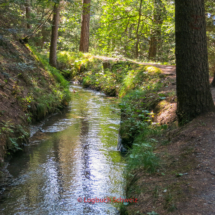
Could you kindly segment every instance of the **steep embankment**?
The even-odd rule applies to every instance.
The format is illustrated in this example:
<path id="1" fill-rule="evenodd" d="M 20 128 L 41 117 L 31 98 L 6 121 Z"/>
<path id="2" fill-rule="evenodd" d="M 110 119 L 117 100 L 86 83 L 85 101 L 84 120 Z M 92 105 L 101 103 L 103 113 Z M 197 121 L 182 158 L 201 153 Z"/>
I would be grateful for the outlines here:
<path id="1" fill-rule="evenodd" d="M 58 70 L 49 66 L 44 59 L 38 55 L 37 56 L 30 51 L 30 46 L 26 46 L 22 44 L 16 39 L 13 37 L 6 37 L 2 35 L 0 37 L 0 160 L 3 161 L 6 153 L 8 154 L 12 151 L 20 150 L 21 145 L 28 142 L 29 132 L 29 125 L 32 121 L 36 121 L 42 119 L 49 113 L 53 112 L 67 104 L 70 96 L 69 92 L 68 83 L 59 72 Z"/>

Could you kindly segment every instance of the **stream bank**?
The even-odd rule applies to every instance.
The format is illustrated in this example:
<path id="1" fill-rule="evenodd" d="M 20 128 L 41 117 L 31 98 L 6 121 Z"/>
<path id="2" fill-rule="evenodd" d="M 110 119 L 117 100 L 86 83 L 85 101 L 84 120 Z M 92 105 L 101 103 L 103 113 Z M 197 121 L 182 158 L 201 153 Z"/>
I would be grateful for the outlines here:
<path id="1" fill-rule="evenodd" d="M 11 214 L 88 214 L 92 215 L 97 214 L 119 215 L 119 204 L 114 202 L 114 199 L 125 198 L 124 187 L 124 178 L 123 171 L 126 165 L 124 160 L 117 148 L 118 132 L 120 124 L 120 112 L 115 98 L 108 98 L 104 94 L 90 90 L 83 89 L 82 87 L 75 85 L 70 86 L 71 100 L 68 106 L 61 114 L 56 114 L 45 121 L 41 128 L 41 132 L 37 132 L 30 140 L 30 144 L 24 148 L 24 151 L 17 152 L 10 161 L 7 169 L 11 177 L 11 184 L 7 187 L 0 199 L 0 214 L 4 215 Z M 109 198 L 107 203 L 101 202 L 105 198 Z M 100 202 L 92 202 L 97 198 Z"/>
<path id="2" fill-rule="evenodd" d="M 0 160 L 3 164 L 5 157 L 9 157 L 18 150 L 22 150 L 22 147 L 29 142 L 30 132 L 29 128 L 31 123 L 39 121 L 49 114 L 57 111 L 68 105 L 70 99 L 69 84 L 56 68 L 50 67 L 46 61 L 29 45 L 26 46 L 22 44 L 13 36 L 7 37 L 1 34 L 0 39 Z"/>

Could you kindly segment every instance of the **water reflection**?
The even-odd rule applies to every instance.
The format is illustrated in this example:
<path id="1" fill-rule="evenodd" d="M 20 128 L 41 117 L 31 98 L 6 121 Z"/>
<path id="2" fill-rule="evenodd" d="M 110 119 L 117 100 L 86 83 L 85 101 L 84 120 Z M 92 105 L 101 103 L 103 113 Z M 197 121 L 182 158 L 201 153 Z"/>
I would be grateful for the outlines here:
<path id="1" fill-rule="evenodd" d="M 122 158 L 117 150 L 117 143 L 119 124 L 119 116 L 116 112 L 116 108 L 110 105 L 115 102 L 97 93 L 83 89 L 77 86 L 72 86 L 76 88 L 77 93 L 72 93 L 72 100 L 69 109 L 66 113 L 52 117 L 43 127 L 43 131 L 50 135 L 48 139 L 37 145 L 28 147 L 24 153 L 20 153 L 12 159 L 8 168 L 10 174 L 14 177 L 14 181 L 12 185 L 6 193 L 0 204 L 0 213 L 5 215 L 12 214 L 117 214 L 116 205 L 109 203 L 99 203 L 91 204 L 77 201 L 78 197 L 89 199 L 87 198 L 123 197 L 123 174 L 124 164 Z"/>

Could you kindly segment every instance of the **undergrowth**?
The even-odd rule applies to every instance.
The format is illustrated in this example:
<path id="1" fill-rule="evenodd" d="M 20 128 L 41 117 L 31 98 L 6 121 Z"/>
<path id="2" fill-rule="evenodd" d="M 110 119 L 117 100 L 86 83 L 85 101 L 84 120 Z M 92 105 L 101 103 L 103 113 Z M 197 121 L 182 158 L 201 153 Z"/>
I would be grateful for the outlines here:
<path id="1" fill-rule="evenodd" d="M 47 114 L 55 112 L 67 105 L 70 99 L 71 94 L 69 90 L 69 83 L 63 76 L 59 70 L 50 66 L 46 57 L 40 53 L 38 53 L 34 47 L 29 45 L 23 45 L 17 41 L 17 39 L 12 37 L 10 41 L 4 37 L 0 37 L 0 97 L 1 102 L 0 113 L 0 162 L 4 160 L 4 156 L 10 153 L 21 149 L 23 144 L 28 142 L 29 136 L 29 123 L 43 119 Z"/>
<path id="2" fill-rule="evenodd" d="M 153 122 L 154 116 L 153 110 L 159 102 L 163 101 L 169 96 L 168 93 L 158 93 L 161 88 L 168 85 L 166 77 L 159 68 L 152 66 L 147 66 L 127 61 L 115 60 L 117 61 L 105 60 L 101 58 L 92 56 L 91 54 L 74 53 L 66 52 L 59 52 L 58 57 L 59 65 L 62 70 L 70 70 L 74 79 L 83 83 L 83 86 L 102 91 L 110 96 L 118 96 L 122 99 L 119 105 L 121 109 L 121 123 L 120 134 L 122 138 L 122 143 L 128 151 L 127 158 L 127 173 L 128 178 L 132 178 L 135 173 L 135 171 L 143 168 L 147 172 L 154 173 L 160 165 L 160 159 L 154 152 L 157 145 L 156 137 L 159 137 L 167 127 L 166 125 L 161 126 Z"/>
<path id="3" fill-rule="evenodd" d="M 117 61 L 103 60 L 101 58 L 92 56 L 91 54 L 74 53 L 66 52 L 58 52 L 58 58 L 59 64 L 63 69 L 67 68 L 71 70 L 72 76 L 75 74 L 75 80 L 78 80 L 83 83 L 83 86 L 102 91 L 110 96 L 118 96 L 122 98 L 120 103 L 121 113 L 121 125 L 120 134 L 122 138 L 122 142 L 129 152 L 127 159 L 128 162 L 127 169 L 129 173 L 133 174 L 132 172 L 139 168 L 143 168 L 149 172 L 155 172 L 157 167 L 159 166 L 159 157 L 153 152 L 156 147 L 156 142 L 153 142 L 153 138 L 149 137 L 159 135 L 165 128 L 165 126 L 154 125 L 153 120 L 154 115 L 153 110 L 158 103 L 169 96 L 166 94 L 159 94 L 158 91 L 167 84 L 165 81 L 165 76 L 159 68 L 152 66 L 147 66 L 127 61 L 115 60 Z"/>
<path id="4" fill-rule="evenodd" d="M 99 71 L 99 60 L 89 53 L 84 53 L 80 52 L 74 53 L 76 52 L 61 51 L 57 53 L 58 64 L 58 68 L 63 76 L 69 79 L 71 79 L 78 76 L 83 72 L 88 70 L 94 67 L 95 64 L 95 70 Z"/>
<path id="5" fill-rule="evenodd" d="M 14 152 L 18 150 L 23 150 L 20 148 L 20 144 L 21 146 L 23 142 L 28 143 L 28 139 L 30 135 L 26 128 L 25 128 L 21 125 L 15 125 L 10 121 L 4 121 L 0 123 L 0 135 L 1 137 L 6 139 L 6 147 L 8 147 L 3 149 L 8 151 L 7 154 L 8 155 L 12 152 L 10 151 Z"/>
<path id="6" fill-rule="evenodd" d="M 151 91 L 157 89 L 155 88 L 143 91 L 137 90 L 131 92 L 122 98 L 120 105 L 122 113 L 122 117 L 120 133 L 122 138 L 122 142 L 129 152 L 127 156 L 127 175 L 132 176 L 136 170 L 143 168 L 146 171 L 152 173 L 156 171 L 159 166 L 160 159 L 154 152 L 158 143 L 157 138 L 162 135 L 163 131 L 167 129 L 167 125 L 159 125 L 153 122 L 154 115 L 153 111 L 149 111 L 151 107 L 146 103 L 144 101 L 147 97 Z M 153 98 L 154 102 L 160 101 L 160 97 L 156 97 L 158 98 Z"/>
<path id="7" fill-rule="evenodd" d="M 71 94 L 69 90 L 69 83 L 60 72 L 59 70 L 49 65 L 48 60 L 45 56 L 38 53 L 34 47 L 30 46 L 27 47 L 32 51 L 32 52 L 35 58 L 41 63 L 45 70 L 44 72 L 46 77 L 47 76 L 49 77 L 46 79 L 42 77 L 40 78 L 40 85 L 42 84 L 43 86 L 39 86 L 36 81 L 36 84 L 31 88 L 31 91 L 26 99 L 31 98 L 24 102 L 35 116 L 39 119 L 43 118 L 46 115 L 51 112 L 55 111 L 59 108 L 65 105 L 67 105 L 69 100 L 70 100 Z M 48 91 L 44 89 L 48 86 L 49 90 Z M 34 80 L 38 80 L 38 78 L 37 79 Z M 56 80 L 57 82 L 54 81 Z"/>

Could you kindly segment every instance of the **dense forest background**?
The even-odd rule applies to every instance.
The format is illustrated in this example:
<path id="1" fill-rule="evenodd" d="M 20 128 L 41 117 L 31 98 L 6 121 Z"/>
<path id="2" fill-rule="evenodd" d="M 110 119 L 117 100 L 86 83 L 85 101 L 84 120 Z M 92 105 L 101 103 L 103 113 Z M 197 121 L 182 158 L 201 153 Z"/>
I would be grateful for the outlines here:
<path id="1" fill-rule="evenodd" d="M 89 16 L 90 21 L 89 38 L 89 52 L 100 55 L 117 56 L 121 56 L 144 61 L 154 61 L 166 64 L 175 64 L 175 8 L 174 1 L 168 0 L 140 0 L 136 1 L 132 0 L 117 1 L 109 0 L 101 1 L 97 0 L 85 1 L 85 5 L 90 4 L 89 12 L 85 11 Z M 53 18 L 57 7 L 59 12 L 57 48 L 58 52 L 63 51 L 67 51 L 78 52 L 80 47 L 81 31 L 83 5 L 82 1 L 67 1 L 21 0 L 10 0 L 0 3 L 1 21 L 1 31 L 5 30 L 7 35 L 14 34 L 19 38 L 25 38 L 27 35 L 30 43 L 43 53 L 49 52 L 50 47 Z M 207 26 L 208 48 L 210 64 L 210 72 L 213 73 L 215 68 L 214 47 L 214 26 L 215 22 L 214 7 L 215 3 L 211 0 L 205 1 L 206 10 Z M 194 22 L 198 20 L 197 16 L 194 20 Z"/>

